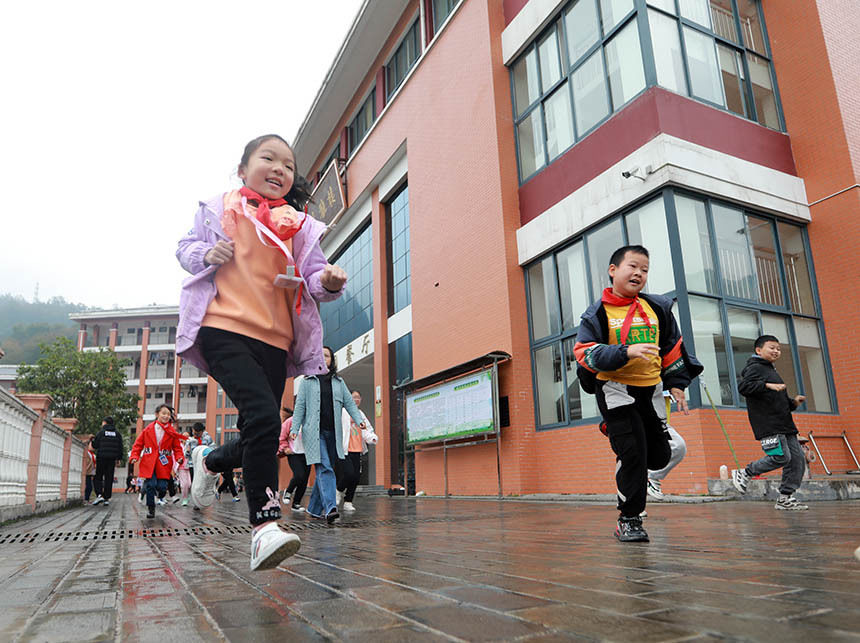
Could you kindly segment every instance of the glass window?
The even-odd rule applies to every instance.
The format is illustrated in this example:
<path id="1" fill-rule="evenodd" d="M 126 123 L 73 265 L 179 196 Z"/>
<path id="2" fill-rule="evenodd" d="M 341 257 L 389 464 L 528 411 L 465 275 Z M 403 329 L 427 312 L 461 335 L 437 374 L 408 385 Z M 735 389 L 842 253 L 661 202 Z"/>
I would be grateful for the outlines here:
<path id="1" fill-rule="evenodd" d="M 609 114 L 610 108 L 603 63 L 603 55 L 599 49 L 583 63 L 574 73 L 572 77 L 577 131 L 580 137 L 586 133 Z"/>
<path id="2" fill-rule="evenodd" d="M 753 54 L 747 54 L 753 96 L 756 108 L 758 123 L 774 129 L 779 129 L 779 119 L 770 70 L 770 63 L 766 60 Z"/>
<path id="3" fill-rule="evenodd" d="M 788 394 L 793 397 L 799 393 L 798 382 L 795 371 L 794 362 L 794 348 L 788 328 L 788 317 L 772 314 L 762 313 L 762 335 L 773 335 L 779 339 L 781 346 L 781 357 L 773 364 L 776 370 L 786 385 Z"/>
<path id="4" fill-rule="evenodd" d="M 410 270 L 409 205 L 408 186 L 404 186 L 392 199 L 389 203 L 391 256 L 391 271 L 390 314 L 394 314 L 411 303 L 411 289 Z"/>
<path id="5" fill-rule="evenodd" d="M 433 0 L 433 9 L 434 31 L 438 31 L 442 24 L 460 0 Z"/>
<path id="6" fill-rule="evenodd" d="M 675 196 L 675 202 L 679 232 L 687 286 L 688 290 L 717 294 L 717 284 L 712 255 L 710 234 L 708 228 L 705 204 L 701 201 L 682 196 Z"/>
<path id="7" fill-rule="evenodd" d="M 605 50 L 608 75 L 614 109 L 618 109 L 642 90 L 645 86 L 645 82 L 637 24 L 633 21 L 623 28 L 606 46 Z"/>
<path id="8" fill-rule="evenodd" d="M 710 9 L 714 32 L 721 37 L 734 42 L 738 42 L 737 32 L 732 5 L 732 0 L 710 0 Z"/>
<path id="9" fill-rule="evenodd" d="M 350 154 L 358 146 L 366 135 L 373 123 L 375 118 L 375 87 L 360 108 L 356 116 L 353 120 L 348 129 L 349 133 L 349 140 Z"/>
<path id="10" fill-rule="evenodd" d="M 711 27 L 709 4 L 708 0 L 679 0 L 680 12 L 682 16 L 703 26 L 710 29 Z"/>
<path id="11" fill-rule="evenodd" d="M 564 421 L 564 396 L 561 358 L 559 344 L 553 344 L 534 351 L 535 377 L 537 384 L 537 395 L 539 424 L 544 425 L 556 424 Z"/>
<path id="12" fill-rule="evenodd" d="M 534 339 L 539 339 L 552 334 L 556 334 L 560 331 L 559 320 L 558 299 L 556 292 L 554 273 L 553 257 L 551 255 L 529 269 L 529 290 L 531 299 L 532 330 Z"/>
<path id="13" fill-rule="evenodd" d="M 735 368 L 735 375 L 739 378 L 748 359 L 754 352 L 754 344 L 759 335 L 759 326 L 758 315 L 755 311 L 726 305 L 726 311 L 729 329 L 732 355 Z M 744 397 L 740 396 L 740 405 L 745 406 Z"/>
<path id="14" fill-rule="evenodd" d="M 595 396 L 583 392 L 579 384 L 576 372 L 577 363 L 574 354 L 575 337 L 564 341 L 565 366 L 567 382 L 567 396 L 570 415 L 569 420 L 573 421 L 598 416 L 599 412 Z"/>
<path id="15" fill-rule="evenodd" d="M 717 64 L 716 53 L 713 38 L 685 25 L 683 29 L 692 94 L 697 97 L 719 105 L 725 106 L 719 69 Z"/>
<path id="16" fill-rule="evenodd" d="M 757 0 L 738 0 L 737 2 L 740 16 L 741 28 L 744 44 L 748 48 L 762 54 L 766 54 L 767 52 Z"/>
<path id="17" fill-rule="evenodd" d="M 387 95 L 390 97 L 397 89 L 420 55 L 420 45 L 419 22 L 416 20 L 410 28 L 401 44 L 395 52 L 386 69 L 387 73 Z"/>
<path id="18" fill-rule="evenodd" d="M 761 302 L 777 306 L 784 306 L 782 282 L 776 250 L 773 229 L 770 220 L 747 216 L 747 226 L 751 242 L 759 289 L 759 298 Z"/>
<path id="19" fill-rule="evenodd" d="M 678 29 L 678 21 L 653 10 L 648 12 L 651 35 L 656 67 L 658 84 L 674 92 L 687 95 L 688 91 Z"/>
<path id="20" fill-rule="evenodd" d="M 395 385 L 399 385 L 412 380 L 413 375 L 412 336 L 411 332 L 393 342 L 393 350 Z"/>
<path id="21" fill-rule="evenodd" d="M 597 10 L 595 0 L 577 0 L 568 10 L 565 15 L 566 34 L 568 46 L 569 61 L 572 65 L 600 39 Z"/>
<path id="22" fill-rule="evenodd" d="M 599 299 L 605 287 L 610 286 L 608 272 L 609 261 L 613 252 L 624 244 L 621 222 L 620 218 L 615 218 L 587 235 L 587 247 L 589 255 L 589 264 L 591 275 L 592 300 Z"/>
<path id="23" fill-rule="evenodd" d="M 584 246 L 581 240 L 557 254 L 559 286 L 561 297 L 562 324 L 564 329 L 572 329 L 579 325 L 580 316 L 592 302 L 587 285 Z"/>
<path id="24" fill-rule="evenodd" d="M 531 50 L 514 65 L 513 70 L 517 115 L 522 114 L 526 109 L 530 105 L 540 96 L 540 91 L 537 67 L 537 54 L 535 50 Z"/>
<path id="25" fill-rule="evenodd" d="M 647 4 L 651 6 L 656 7 L 665 11 L 669 13 L 676 14 L 675 0 L 647 0 Z"/>
<path id="26" fill-rule="evenodd" d="M 667 293 L 675 290 L 674 273 L 672 258 L 669 243 L 663 200 L 662 196 L 638 208 L 626 216 L 626 222 L 628 237 L 628 244 L 637 244 L 643 246 L 649 250 L 649 270 L 645 292 L 659 294 Z"/>
<path id="27" fill-rule="evenodd" d="M 541 112 L 539 108 L 532 111 L 517 127 L 518 136 L 520 167 L 521 177 L 524 179 L 530 176 L 544 165 L 543 128 L 541 120 Z"/>
<path id="28" fill-rule="evenodd" d="M 803 379 L 807 409 L 814 411 L 825 412 L 832 411 L 829 389 L 828 376 L 821 347 L 821 341 L 819 331 L 818 322 L 810 319 L 795 318 L 794 321 L 801 371 Z"/>
<path id="29" fill-rule="evenodd" d="M 725 94 L 727 108 L 738 115 L 747 116 L 747 103 L 741 54 L 735 50 L 718 43 L 717 47 L 721 76 Z"/>
<path id="30" fill-rule="evenodd" d="M 691 319 L 696 356 L 705 368 L 699 378 L 707 387 L 715 404 L 732 405 L 734 388 L 729 375 L 728 358 L 719 301 L 690 295 L 689 300 Z"/>
<path id="31" fill-rule="evenodd" d="M 814 314 L 815 310 L 811 279 L 801 228 L 796 226 L 780 222 L 777 224 L 779 236 L 783 262 L 791 307 L 795 312 L 808 315 Z"/>
<path id="32" fill-rule="evenodd" d="M 566 83 L 557 89 L 549 99 L 544 103 L 547 138 L 547 151 L 550 161 L 555 158 L 573 144 L 574 140 L 573 121 L 568 84 Z"/>
<path id="33" fill-rule="evenodd" d="M 629 14 L 633 9 L 633 0 L 600 0 L 603 28 L 604 34 L 608 34 L 615 26 L 621 22 L 623 18 Z"/>
<path id="34" fill-rule="evenodd" d="M 712 203 L 713 222 L 718 250 L 723 289 L 725 296 L 754 300 L 758 299 L 757 288 L 750 250 L 751 246 L 745 218 L 740 210 Z"/>
<path id="35" fill-rule="evenodd" d="M 372 289 L 373 285 L 372 256 L 370 249 L 372 245 L 372 227 L 368 224 L 342 252 L 331 261 L 345 270 L 349 278 L 342 296 L 334 301 L 321 303 L 319 309 L 322 320 L 325 343 L 336 351 L 373 327 L 373 308 Z M 401 225 L 400 218 L 397 224 Z"/>
<path id="36" fill-rule="evenodd" d="M 561 78 L 561 68 L 556 30 L 552 29 L 538 44 L 538 50 L 540 65 L 542 91 L 545 92 Z"/>

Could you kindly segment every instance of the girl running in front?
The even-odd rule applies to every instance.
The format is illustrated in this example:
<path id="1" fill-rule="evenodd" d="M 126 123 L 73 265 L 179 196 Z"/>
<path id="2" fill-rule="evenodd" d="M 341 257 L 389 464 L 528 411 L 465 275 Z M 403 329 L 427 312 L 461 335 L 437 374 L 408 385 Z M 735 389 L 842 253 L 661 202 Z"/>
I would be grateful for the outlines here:
<path id="1" fill-rule="evenodd" d="M 325 374 L 327 370 L 322 351 L 322 325 L 316 304 L 339 298 L 347 279 L 345 271 L 327 263 L 318 242 L 326 226 L 302 212 L 310 197 L 310 185 L 297 173 L 294 153 L 285 140 L 278 135 L 264 135 L 247 143 L 238 166 L 238 175 L 245 185 L 239 190 L 229 191 L 200 204 L 192 229 L 179 243 L 177 259 L 193 275 L 183 282 L 176 350 L 181 357 L 215 378 L 238 409 L 240 438 L 217 448 L 200 445 L 193 450 L 192 502 L 199 507 L 210 506 L 214 500 L 219 473 L 242 467 L 250 522 L 252 527 L 250 570 L 273 568 L 300 549 L 299 536 L 283 531 L 276 522 L 281 518 L 278 490 L 278 466 L 279 408 L 287 377 Z"/>
<path id="2" fill-rule="evenodd" d="M 146 481 L 144 485 L 149 518 L 153 518 L 155 514 L 156 495 L 166 493 L 167 481 L 171 477 L 174 460 L 181 463 L 183 459 L 182 442 L 170 421 L 171 413 L 167 405 L 161 404 L 155 410 L 156 420 L 146 426 L 136 439 L 130 454 L 129 465 L 140 461 L 139 472 Z"/>

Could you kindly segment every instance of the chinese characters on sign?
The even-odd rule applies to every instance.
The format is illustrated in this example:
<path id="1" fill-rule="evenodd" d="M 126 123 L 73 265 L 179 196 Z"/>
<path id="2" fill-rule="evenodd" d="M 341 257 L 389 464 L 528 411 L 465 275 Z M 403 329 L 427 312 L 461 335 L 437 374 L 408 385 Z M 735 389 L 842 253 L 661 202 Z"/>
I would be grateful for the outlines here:
<path id="1" fill-rule="evenodd" d="M 373 330 L 371 329 L 363 335 L 345 346 L 342 350 L 343 354 L 342 358 L 345 362 L 345 366 L 349 366 L 354 363 L 368 356 L 372 353 L 373 341 Z M 338 354 L 338 362 L 342 359 Z"/>
<path id="2" fill-rule="evenodd" d="M 323 173 L 312 195 L 312 201 L 307 204 L 308 214 L 325 224 L 329 225 L 345 208 L 345 195 L 337 167 L 336 158 Z"/>

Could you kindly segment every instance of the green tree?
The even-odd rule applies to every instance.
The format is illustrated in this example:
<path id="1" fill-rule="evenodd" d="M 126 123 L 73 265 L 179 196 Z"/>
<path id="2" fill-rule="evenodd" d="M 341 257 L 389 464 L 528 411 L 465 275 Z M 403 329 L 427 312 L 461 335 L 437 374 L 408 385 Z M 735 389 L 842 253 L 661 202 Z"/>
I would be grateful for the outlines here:
<path id="1" fill-rule="evenodd" d="M 17 389 L 22 392 L 51 394 L 53 401 L 52 409 L 57 416 L 77 418 L 78 422 L 75 433 L 97 433 L 100 429 L 102 419 L 107 416 L 113 416 L 117 429 L 126 434 L 128 427 L 137 421 L 139 396 L 128 392 L 123 367 L 130 361 L 121 359 L 112 351 L 104 348 L 97 351 L 78 352 L 69 338 L 58 337 L 52 344 L 40 344 L 41 356 L 35 365 L 22 365 L 18 374 Z"/>

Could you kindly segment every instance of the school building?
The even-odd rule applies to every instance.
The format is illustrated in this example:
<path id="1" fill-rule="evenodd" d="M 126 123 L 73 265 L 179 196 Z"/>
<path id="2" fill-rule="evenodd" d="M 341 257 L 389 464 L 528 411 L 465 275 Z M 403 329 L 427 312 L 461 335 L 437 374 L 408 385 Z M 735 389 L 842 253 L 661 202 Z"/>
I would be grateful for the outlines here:
<path id="1" fill-rule="evenodd" d="M 70 314 L 70 318 L 80 323 L 77 344 L 78 350 L 95 351 L 108 348 L 116 352 L 119 357 L 131 361 L 124 367 L 128 391 L 139 395 L 139 419 L 134 433 L 139 433 L 146 425 L 155 420 L 155 408 L 161 404 L 166 404 L 176 409 L 178 429 L 183 430 L 198 422 L 203 422 L 215 442 L 219 445 L 239 436 L 236 427 L 238 412 L 216 381 L 195 367 L 177 358 L 175 351 L 176 329 L 179 317 L 179 307 L 154 305 L 138 308 L 91 311 Z"/>
<path id="2" fill-rule="evenodd" d="M 607 439 L 598 432 L 595 400 L 578 389 L 572 351 L 581 314 L 608 283 L 606 271 L 611 251 L 625 243 L 641 243 L 652 251 L 648 291 L 672 296 L 687 345 L 705 365 L 705 374 L 688 390 L 691 416 L 672 415 L 672 423 L 686 439 L 689 454 L 663 486 L 669 493 L 703 493 L 721 465 L 736 466 L 716 414 L 722 419 L 741 464 L 760 456 L 735 381 L 759 333 L 776 334 L 785 350 L 777 366 L 792 393 L 808 397 L 795 416 L 802 433 L 813 432 L 832 471 L 855 469 L 841 432 L 860 448 L 858 393 L 860 354 L 853 341 L 858 305 L 849 288 L 860 219 L 860 87 L 856 70 L 860 16 L 853 0 L 389 0 L 364 2 L 294 141 L 300 172 L 320 182 L 314 213 L 332 226 L 323 243 L 324 252 L 350 274 L 344 297 L 321 307 L 327 342 L 336 350 L 342 376 L 362 393 L 381 439 L 371 463 L 376 484 L 404 483 L 414 475 L 416 489 L 436 493 L 496 494 L 499 471 L 503 493 L 612 493 L 614 462 Z M 404 383 L 440 381 L 464 364 L 489 364 L 493 355 L 511 356 L 498 364 L 501 439 L 446 451 L 408 448 L 404 430 Z"/>

